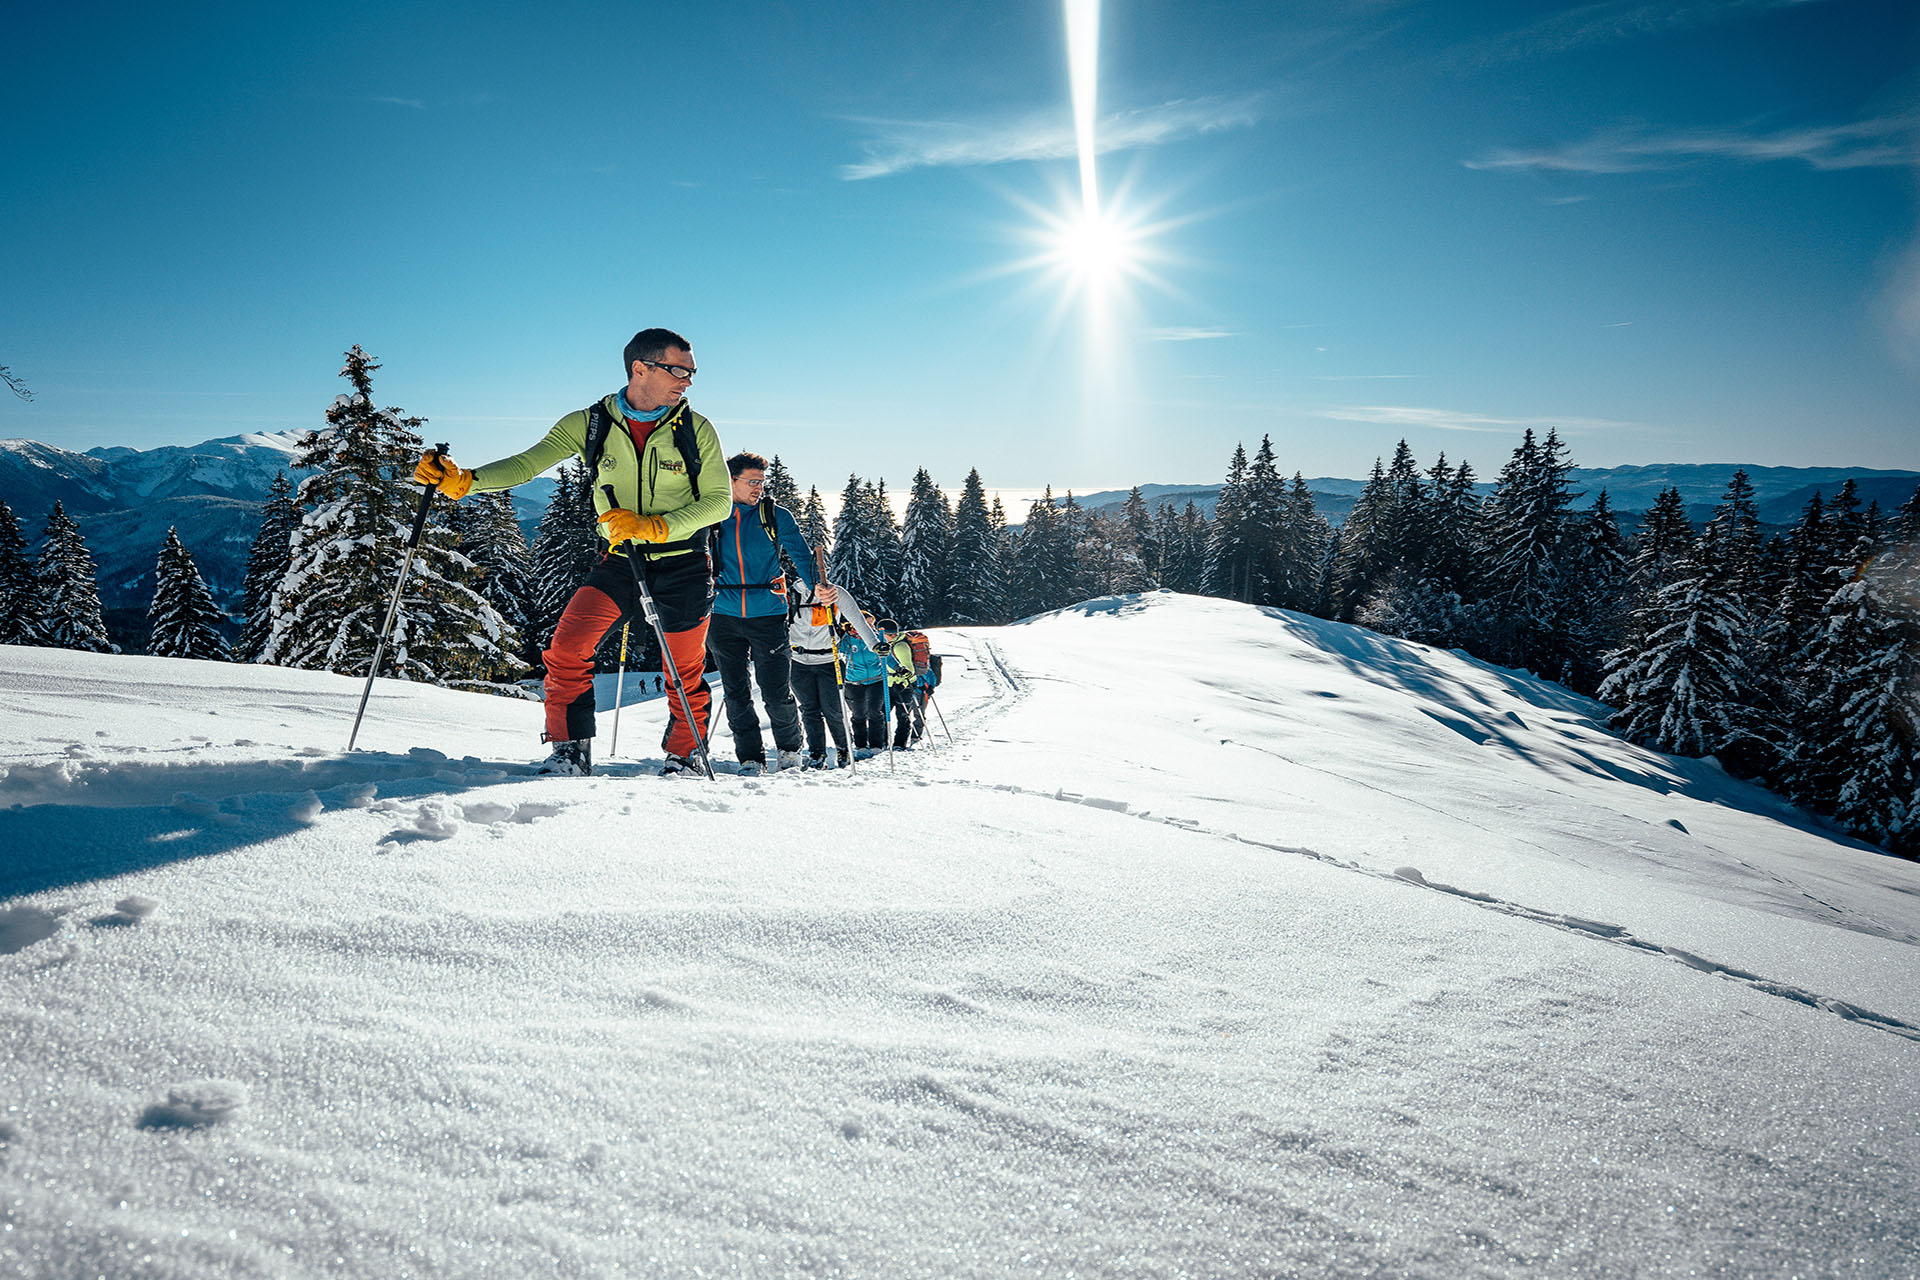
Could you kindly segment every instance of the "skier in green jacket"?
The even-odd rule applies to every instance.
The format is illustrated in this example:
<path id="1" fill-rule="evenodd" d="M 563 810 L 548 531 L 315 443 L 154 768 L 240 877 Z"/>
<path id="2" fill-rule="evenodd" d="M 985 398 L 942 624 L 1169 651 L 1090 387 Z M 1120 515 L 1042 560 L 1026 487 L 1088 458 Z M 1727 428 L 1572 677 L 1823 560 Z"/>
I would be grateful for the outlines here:
<path id="1" fill-rule="evenodd" d="M 413 477 L 456 501 L 470 491 L 501 491 L 531 479 L 572 455 L 588 456 L 590 424 L 604 413 L 607 424 L 591 483 L 593 499 L 609 548 L 597 566 L 570 599 L 542 656 L 547 669 L 545 741 L 553 745 L 542 772 L 590 774 L 590 742 L 596 731 L 592 657 L 603 636 L 638 608 L 629 558 L 639 565 L 657 607 L 668 646 L 662 662 L 677 671 L 703 736 L 711 715 L 711 692 L 703 676 L 706 634 L 714 592 L 707 531 L 733 508 L 724 452 L 712 423 L 686 405 L 685 394 L 697 370 L 687 339 L 670 330 L 652 327 L 636 334 L 622 352 L 626 386 L 594 405 L 561 418 L 540 442 L 521 452 L 469 471 L 434 453 L 421 458 Z M 698 738 L 673 698 L 663 742 L 665 774 L 689 773 Z M 611 486 L 618 503 L 607 501 L 604 486 Z"/>

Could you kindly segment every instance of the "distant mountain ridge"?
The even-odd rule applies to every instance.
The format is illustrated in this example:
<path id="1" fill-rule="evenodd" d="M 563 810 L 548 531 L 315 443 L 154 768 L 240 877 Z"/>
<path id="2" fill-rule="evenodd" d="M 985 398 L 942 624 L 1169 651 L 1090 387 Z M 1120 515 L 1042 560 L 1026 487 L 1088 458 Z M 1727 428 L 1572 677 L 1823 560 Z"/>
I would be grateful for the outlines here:
<path id="1" fill-rule="evenodd" d="M 273 476 L 282 471 L 297 482 L 305 474 L 293 466 L 304 430 L 226 436 L 195 445 L 154 448 L 103 447 L 77 453 L 32 440 L 0 440 L 0 498 L 11 507 L 36 550 L 48 510 L 58 500 L 79 523 L 98 565 L 103 605 L 137 619 L 150 603 L 156 557 L 169 527 L 176 527 L 224 608 L 237 608 L 248 553 Z M 1654 464 L 1571 471 L 1577 507 L 1589 506 L 1603 487 L 1627 521 L 1644 511 L 1663 488 L 1678 487 L 1696 523 L 1717 503 L 1738 464 Z M 1816 490 L 1829 497 L 1847 477 L 1859 484 L 1862 504 L 1876 500 L 1889 512 L 1911 497 L 1920 472 L 1838 467 L 1801 468 L 1744 466 L 1757 491 L 1762 519 L 1770 524 L 1790 524 Z M 1319 510 L 1337 524 L 1346 518 L 1365 480 L 1318 476 L 1307 481 Z M 1220 485 L 1142 484 L 1139 489 L 1151 510 L 1167 500 L 1180 510 L 1191 500 L 1209 514 L 1217 502 Z M 513 491 L 515 510 L 529 534 L 550 500 L 555 481 L 543 476 Z M 1089 509 L 1117 507 L 1129 496 L 1123 489 L 1075 495 Z"/>
<path id="2" fill-rule="evenodd" d="M 1745 470 L 1755 490 L 1757 508 L 1763 523 L 1778 525 L 1796 521 L 1815 491 L 1830 499 L 1847 479 L 1855 479 L 1862 507 L 1875 500 L 1889 513 L 1911 497 L 1920 481 L 1920 471 L 1838 467 L 1769 467 L 1729 463 L 1725 464 L 1649 464 L 1602 468 L 1573 468 L 1569 474 L 1575 509 L 1588 509 L 1605 490 L 1612 508 L 1628 519 L 1646 511 L 1665 488 L 1677 488 L 1692 520 L 1699 524 L 1720 500 L 1736 470 Z M 1305 480 L 1319 511 L 1337 525 L 1345 520 L 1366 481 L 1319 476 Z M 1221 485 L 1151 485 L 1138 486 L 1150 511 L 1166 500 L 1182 511 L 1189 499 L 1209 516 L 1218 500 Z M 1105 490 L 1076 496 L 1076 501 L 1086 509 L 1117 508 L 1128 500 L 1128 490 Z M 1475 488 L 1483 497 L 1493 491 L 1492 478 L 1484 478 Z"/>

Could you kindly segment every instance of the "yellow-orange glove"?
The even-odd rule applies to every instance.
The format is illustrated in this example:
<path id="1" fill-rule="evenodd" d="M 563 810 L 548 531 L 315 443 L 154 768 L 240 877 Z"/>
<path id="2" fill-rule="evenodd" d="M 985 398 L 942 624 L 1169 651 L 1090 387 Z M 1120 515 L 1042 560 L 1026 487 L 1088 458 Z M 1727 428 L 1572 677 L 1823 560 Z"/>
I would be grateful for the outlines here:
<path id="1" fill-rule="evenodd" d="M 641 515 L 624 508 L 613 508 L 598 517 L 598 522 L 604 526 L 604 532 L 610 544 L 616 546 L 628 541 L 647 542 L 662 542 L 667 540 L 668 533 L 666 521 L 661 517 L 654 515 Z"/>
<path id="2" fill-rule="evenodd" d="M 474 480 L 474 472 L 460 467 L 443 455 L 429 453 L 422 456 L 413 473 L 413 478 L 416 483 L 435 488 L 449 500 L 458 501 L 471 490 Z"/>

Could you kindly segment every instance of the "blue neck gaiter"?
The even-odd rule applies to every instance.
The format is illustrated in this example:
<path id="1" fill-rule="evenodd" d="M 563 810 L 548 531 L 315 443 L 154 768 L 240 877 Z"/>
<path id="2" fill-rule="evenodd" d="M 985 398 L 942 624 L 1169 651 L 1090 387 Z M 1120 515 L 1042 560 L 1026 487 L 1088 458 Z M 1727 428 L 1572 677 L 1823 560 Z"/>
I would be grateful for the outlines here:
<path id="1" fill-rule="evenodd" d="M 632 420 L 646 422 L 657 422 L 676 406 L 670 403 L 651 411 L 640 411 L 630 406 L 623 389 L 619 394 L 618 403 L 623 415 Z"/>

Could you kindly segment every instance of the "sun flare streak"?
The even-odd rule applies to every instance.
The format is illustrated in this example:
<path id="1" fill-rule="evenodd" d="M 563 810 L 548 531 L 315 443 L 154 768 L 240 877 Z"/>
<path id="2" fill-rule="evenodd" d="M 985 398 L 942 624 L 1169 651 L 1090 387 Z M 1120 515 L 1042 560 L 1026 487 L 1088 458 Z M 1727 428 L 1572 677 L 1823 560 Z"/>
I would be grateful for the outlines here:
<path id="1" fill-rule="evenodd" d="M 1083 207 L 1087 220 L 1092 223 L 1099 215 L 1095 128 L 1097 109 L 1098 52 L 1100 21 L 1100 0 L 1065 0 L 1065 10 L 1071 94 Z"/>

